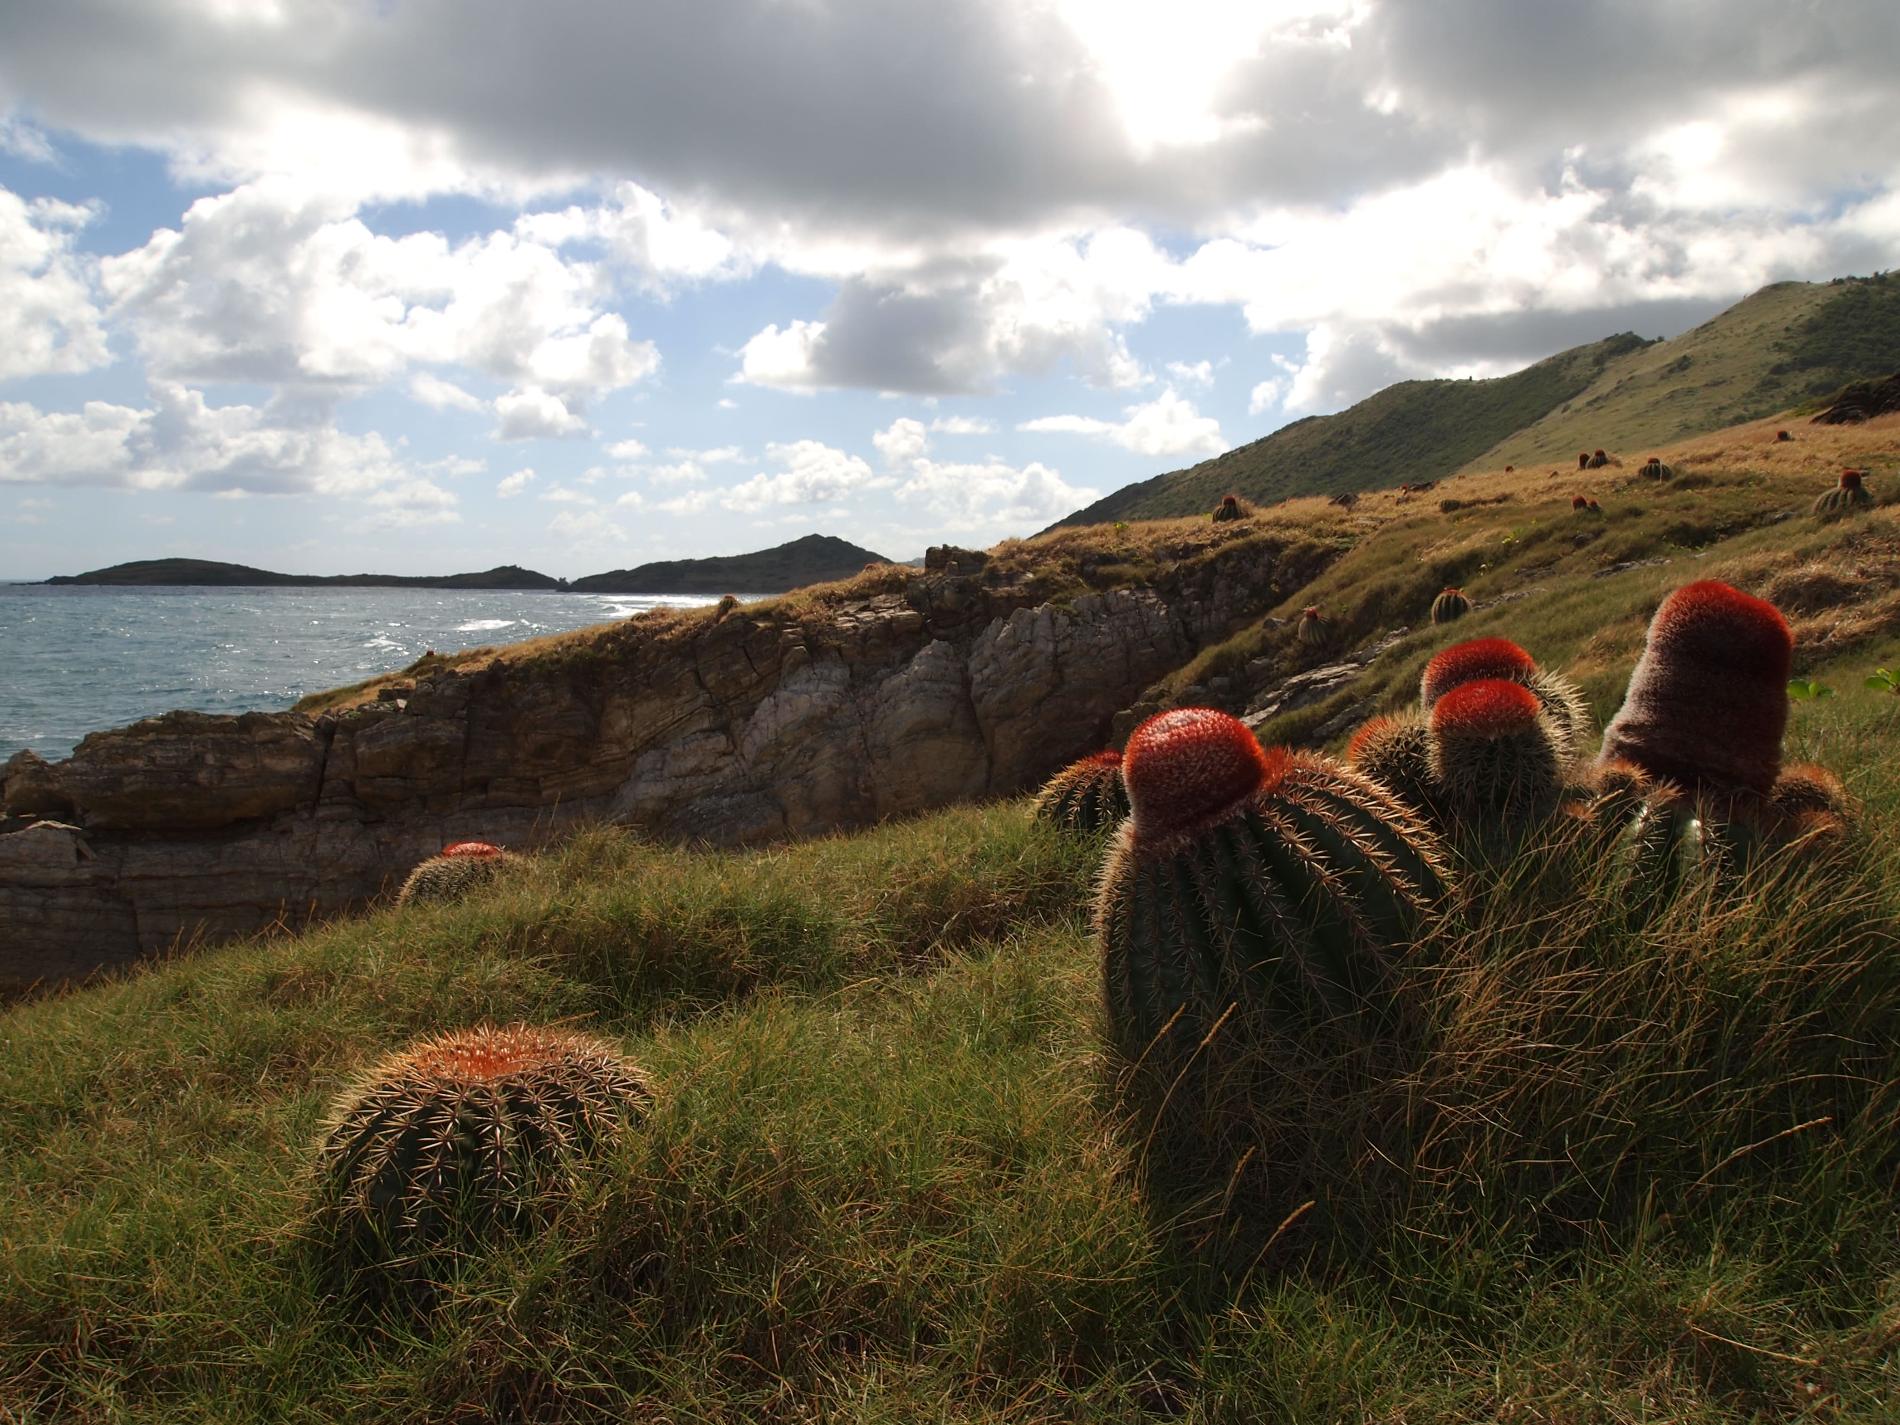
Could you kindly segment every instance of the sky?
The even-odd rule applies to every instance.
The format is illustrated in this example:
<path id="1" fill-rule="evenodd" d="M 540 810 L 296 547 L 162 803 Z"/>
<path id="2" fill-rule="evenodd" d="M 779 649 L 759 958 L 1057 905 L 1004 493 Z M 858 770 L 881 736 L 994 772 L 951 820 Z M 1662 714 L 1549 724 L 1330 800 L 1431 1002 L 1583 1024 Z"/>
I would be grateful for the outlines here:
<path id="1" fill-rule="evenodd" d="M 1414 376 L 1492 376 L 1616 331 L 1673 336 L 1764 284 L 1900 267 L 1900 7 L 1889 0 L 1247 0 L 628 0 L 63 0 L 0 6 L 0 577 L 37 578 L 143 557 L 196 556 L 295 572 L 455 572 L 513 562 L 568 577 L 660 559 L 744 552 L 818 530 L 893 557 L 1028 534 L 1124 483 L 1181 467 Z"/>

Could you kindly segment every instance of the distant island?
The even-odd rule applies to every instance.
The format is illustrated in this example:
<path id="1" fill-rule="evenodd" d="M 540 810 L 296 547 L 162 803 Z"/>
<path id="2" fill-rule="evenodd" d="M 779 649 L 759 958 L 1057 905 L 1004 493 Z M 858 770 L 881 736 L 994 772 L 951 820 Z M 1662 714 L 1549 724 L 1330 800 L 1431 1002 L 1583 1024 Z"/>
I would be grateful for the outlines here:
<path id="1" fill-rule="evenodd" d="M 142 586 L 205 587 L 397 587 L 401 588 L 655 594 L 777 593 L 811 584 L 843 579 L 861 571 L 866 564 L 892 562 L 840 538 L 813 534 L 773 548 L 740 555 L 657 562 L 568 581 L 510 564 L 481 572 L 434 576 L 409 576 L 367 573 L 329 576 L 287 574 L 232 563 L 181 558 L 133 561 L 74 575 L 55 576 L 43 582 L 49 585 L 125 587 Z"/>
<path id="2" fill-rule="evenodd" d="M 773 548 L 742 555 L 656 562 L 576 579 L 567 587 L 581 593 L 776 593 L 814 583 L 830 582 L 859 574 L 867 563 L 892 563 L 883 556 L 836 537 L 812 534 Z"/>

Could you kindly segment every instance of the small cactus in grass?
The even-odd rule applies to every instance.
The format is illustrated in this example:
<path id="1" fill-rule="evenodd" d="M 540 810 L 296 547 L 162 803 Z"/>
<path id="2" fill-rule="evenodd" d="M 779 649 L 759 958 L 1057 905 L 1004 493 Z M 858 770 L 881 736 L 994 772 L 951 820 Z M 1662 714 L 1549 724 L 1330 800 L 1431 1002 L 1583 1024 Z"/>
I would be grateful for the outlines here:
<path id="1" fill-rule="evenodd" d="M 1856 469 L 1846 469 L 1841 472 L 1837 485 L 1817 498 L 1813 508 L 1815 514 L 1824 518 L 1833 518 L 1871 508 L 1874 503 L 1873 495 L 1863 485 L 1863 472 Z"/>
<path id="2" fill-rule="evenodd" d="M 1603 448 L 1599 448 L 1592 453 L 1587 463 L 1587 468 L 1599 468 L 1616 463 Z"/>
<path id="3" fill-rule="evenodd" d="M 1034 803 L 1034 817 L 1072 831 L 1091 833 L 1114 828 L 1129 812 L 1129 801 L 1122 774 L 1122 753 L 1109 749 L 1084 758 L 1059 771 L 1043 786 Z"/>
<path id="4" fill-rule="evenodd" d="M 419 864 L 406 879 L 397 896 L 397 906 L 453 901 L 494 880 L 508 868 L 521 863 L 522 858 L 490 843 L 477 841 L 464 841 L 450 844 L 439 854 Z"/>
<path id="5" fill-rule="evenodd" d="M 1591 455 L 1587 452 L 1581 452 L 1578 457 L 1578 469 L 1582 470 L 1590 468 Z"/>
<path id="6" fill-rule="evenodd" d="M 1523 647 L 1501 637 L 1465 641 L 1444 649 L 1427 664 L 1421 676 L 1419 698 L 1421 708 L 1429 713 L 1441 698 L 1461 684 L 1498 678 L 1522 684 L 1535 694 L 1548 717 L 1561 762 L 1568 763 L 1580 756 L 1594 725 L 1583 692 L 1562 675 L 1543 671 Z"/>
<path id="7" fill-rule="evenodd" d="M 1470 599 L 1458 588 L 1448 586 L 1435 599 L 1429 612 L 1432 625 L 1446 624 L 1461 618 L 1471 610 Z"/>
<path id="8" fill-rule="evenodd" d="M 338 1098 L 316 1158 L 313 1214 L 317 1235 L 350 1267 L 393 1266 L 532 1227 L 544 1219 L 594 1153 L 643 1116 L 653 1097 L 643 1074 L 604 1042 L 559 1029 L 519 1025 L 501 1028 L 474 1028 L 431 1037 L 385 1059 Z"/>
<path id="9" fill-rule="evenodd" d="M 1435 702 L 1430 713 L 1430 768 L 1435 801 L 1447 820 L 1484 833 L 1500 829 L 1514 832 L 1543 821 L 1557 810 L 1563 795 L 1563 754 L 1538 695 L 1523 683 L 1502 679 L 1486 679 L 1459 684 Z"/>
<path id="10" fill-rule="evenodd" d="M 1787 442 L 1792 441 L 1793 437 L 1789 431 L 1785 429 L 1781 429 L 1776 431 L 1775 440 L 1778 442 Z"/>
<path id="11" fill-rule="evenodd" d="M 1212 520 L 1217 523 L 1240 520 L 1245 517 L 1245 512 L 1237 495 L 1230 492 L 1222 497 L 1212 514 Z"/>
<path id="12" fill-rule="evenodd" d="M 1601 508 L 1597 499 L 1591 496 L 1586 503 L 1586 508 L 1593 513 L 1600 513 Z"/>
<path id="13" fill-rule="evenodd" d="M 1130 1056 L 1189 1056 L 1219 1028 L 1226 1044 L 1245 1044 L 1261 1034 L 1337 1034 L 1394 1016 L 1390 962 L 1413 942 L 1448 882 L 1438 841 L 1411 812 L 1370 779 L 1318 755 L 1263 749 L 1244 725 L 1222 712 L 1196 708 L 1161 713 L 1135 730 L 1124 756 L 1124 773 L 1132 810 L 1103 869 L 1095 914 L 1109 1016 L 1122 1047 Z"/>
<path id="14" fill-rule="evenodd" d="M 1580 494 L 1573 495 L 1572 506 L 1572 511 L 1584 511 L 1588 509 L 1589 503 L 1588 498 Z"/>
<path id="15" fill-rule="evenodd" d="M 1303 609 L 1296 628 L 1296 636 L 1301 644 L 1311 648 L 1323 648 L 1331 639 L 1331 625 L 1317 606 L 1308 606 Z"/>
<path id="16" fill-rule="evenodd" d="M 1659 456 L 1651 455 L 1638 467 L 1637 474 L 1642 478 L 1658 481 L 1672 479 L 1675 473 L 1673 468 L 1661 460 Z"/>

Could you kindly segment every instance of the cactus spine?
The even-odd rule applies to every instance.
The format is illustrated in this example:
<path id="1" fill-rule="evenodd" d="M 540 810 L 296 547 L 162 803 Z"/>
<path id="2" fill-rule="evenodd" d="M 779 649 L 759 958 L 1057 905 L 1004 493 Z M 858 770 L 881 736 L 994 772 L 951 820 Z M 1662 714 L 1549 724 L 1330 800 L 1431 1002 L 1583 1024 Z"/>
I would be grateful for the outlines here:
<path id="1" fill-rule="evenodd" d="M 1234 521 L 1244 518 L 1245 512 L 1236 494 L 1230 493 L 1222 497 L 1212 515 L 1212 519 L 1215 523 Z"/>
<path id="2" fill-rule="evenodd" d="M 1567 763 L 1581 756 L 1594 724 L 1582 691 L 1560 675 L 1541 670 L 1529 653 L 1520 646 L 1501 637 L 1470 640 L 1444 649 L 1427 664 L 1420 681 L 1420 705 L 1428 714 L 1440 699 L 1460 684 L 1491 679 L 1504 679 L 1525 685 L 1543 706 L 1561 763 Z"/>
<path id="3" fill-rule="evenodd" d="M 1432 740 L 1429 724 L 1415 715 L 1376 716 L 1361 726 L 1351 739 L 1346 753 L 1349 764 L 1395 795 L 1404 804 L 1424 814 L 1433 806 L 1431 751 Z"/>
<path id="4" fill-rule="evenodd" d="M 1842 470 L 1836 487 L 1825 492 L 1814 502 L 1814 513 L 1823 518 L 1835 518 L 1871 508 L 1875 499 L 1863 484 L 1863 472 L 1854 469 Z"/>
<path id="5" fill-rule="evenodd" d="M 1055 774 L 1040 791 L 1034 803 L 1034 818 L 1068 830 L 1089 834 L 1114 828 L 1129 812 L 1129 803 L 1122 773 L 1122 753 L 1109 749 L 1081 759 Z"/>
<path id="6" fill-rule="evenodd" d="M 1311 648 L 1322 648 L 1330 641 L 1331 627 L 1317 606 L 1308 606 L 1303 609 L 1296 628 L 1296 636 L 1301 644 Z"/>
<path id="7" fill-rule="evenodd" d="M 314 1195 L 317 1232 L 351 1266 L 391 1265 L 535 1225 L 554 1206 L 591 1155 L 644 1115 L 652 1096 L 644 1075 L 605 1042 L 554 1028 L 516 1026 L 464 1030 L 426 1038 L 381 1062 L 337 1100 L 316 1158 Z"/>
<path id="8" fill-rule="evenodd" d="M 411 872 L 398 893 L 396 904 L 402 906 L 453 901 L 494 880 L 508 868 L 521 864 L 522 858 L 488 842 L 466 841 L 450 844 L 438 855 L 422 862 Z"/>
<path id="9" fill-rule="evenodd" d="M 1431 606 L 1430 618 L 1433 625 L 1447 624 L 1465 616 L 1471 609 L 1470 601 L 1459 588 L 1447 586 L 1436 598 Z"/>
<path id="10" fill-rule="evenodd" d="M 1480 832 L 1499 830 L 1515 833 L 1546 819 L 1557 810 L 1562 797 L 1562 755 L 1541 701 L 1525 684 L 1500 678 L 1461 683 L 1436 701 L 1430 715 L 1430 769 L 1437 802 L 1447 820 Z"/>
<path id="11" fill-rule="evenodd" d="M 1224 1043 L 1245 1045 L 1261 1034 L 1344 1032 L 1395 1013 L 1389 982 L 1392 959 L 1413 941 L 1447 882 L 1438 841 L 1412 814 L 1370 779 L 1317 755 L 1263 750 L 1242 723 L 1212 709 L 1180 709 L 1153 717 L 1131 737 L 1123 765 L 1132 807 L 1103 871 L 1095 914 L 1109 1015 L 1123 1049 L 1134 1058 L 1156 1052 L 1169 1059 L 1192 1054 L 1233 1009 L 1236 1020 L 1223 1028 Z"/>

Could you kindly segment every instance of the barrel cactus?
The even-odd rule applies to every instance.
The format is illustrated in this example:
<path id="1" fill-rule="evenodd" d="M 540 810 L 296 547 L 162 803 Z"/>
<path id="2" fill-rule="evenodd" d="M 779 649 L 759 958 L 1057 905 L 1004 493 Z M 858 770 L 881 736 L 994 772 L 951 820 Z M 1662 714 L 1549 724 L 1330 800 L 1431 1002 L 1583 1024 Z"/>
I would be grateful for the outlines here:
<path id="1" fill-rule="evenodd" d="M 1212 515 L 1213 523 L 1236 521 L 1245 517 L 1245 512 L 1237 495 L 1230 492 L 1222 497 Z"/>
<path id="2" fill-rule="evenodd" d="M 1541 669 L 1526 649 L 1504 638 L 1486 638 L 1466 641 L 1444 649 L 1428 662 L 1421 677 L 1419 700 L 1427 714 L 1442 697 L 1461 684 L 1498 678 L 1520 683 L 1532 691 L 1543 706 L 1562 763 L 1568 763 L 1581 756 L 1594 726 L 1587 702 L 1578 686 L 1559 675 Z"/>
<path id="3" fill-rule="evenodd" d="M 1355 732 L 1347 749 L 1347 762 L 1416 810 L 1426 813 L 1433 805 L 1430 725 L 1415 715 L 1380 716 L 1372 717 Z"/>
<path id="4" fill-rule="evenodd" d="M 523 858 L 488 842 L 464 841 L 450 844 L 439 854 L 420 863 L 406 879 L 397 896 L 397 905 L 402 906 L 453 901 L 494 880 L 508 868 L 520 864 Z"/>
<path id="5" fill-rule="evenodd" d="M 1581 470 L 1590 468 L 1591 455 L 1587 452 L 1581 452 L 1578 457 L 1578 469 Z"/>
<path id="6" fill-rule="evenodd" d="M 1435 599 L 1429 612 L 1432 625 L 1447 624 L 1465 616 L 1471 609 L 1471 602 L 1459 588 L 1448 586 Z"/>
<path id="7" fill-rule="evenodd" d="M 1637 474 L 1642 478 L 1659 481 L 1671 479 L 1675 473 L 1674 469 L 1655 455 L 1651 455 L 1638 467 Z"/>
<path id="8" fill-rule="evenodd" d="M 1303 609 L 1296 628 L 1296 635 L 1300 643 L 1310 648 L 1322 648 L 1331 641 L 1331 625 L 1317 606 L 1308 606 Z"/>
<path id="9" fill-rule="evenodd" d="M 1129 741 L 1123 767 L 1132 809 L 1103 868 L 1095 914 L 1109 1016 L 1121 1046 L 1132 1057 L 1174 1061 L 1205 1047 L 1218 1028 L 1221 1045 L 1244 1046 L 1263 1036 L 1353 1034 L 1393 1018 L 1392 963 L 1417 937 L 1448 882 L 1439 842 L 1414 814 L 1367 777 L 1316 754 L 1263 749 L 1245 726 L 1223 712 L 1196 708 L 1163 712 L 1142 725 Z"/>
<path id="10" fill-rule="evenodd" d="M 1572 506 L 1573 513 L 1587 510 L 1589 506 L 1589 502 L 1588 498 L 1581 494 L 1573 495 Z"/>
<path id="11" fill-rule="evenodd" d="M 1599 448 L 1592 453 L 1587 463 L 1587 468 L 1599 468 L 1617 463 L 1604 449 Z"/>
<path id="12" fill-rule="evenodd" d="M 1037 795 L 1034 806 L 1035 818 L 1072 831 L 1091 833 L 1114 828 L 1128 814 L 1129 804 L 1122 773 L 1122 753 L 1109 749 L 1079 760 L 1053 775 Z"/>
<path id="13" fill-rule="evenodd" d="M 1446 819 L 1470 830 L 1518 832 L 1540 824 L 1557 811 L 1563 796 L 1563 754 L 1549 716 L 1537 695 L 1524 683 L 1506 679 L 1486 679 L 1458 684 L 1435 702 L 1430 713 L 1430 770 L 1435 802 Z"/>
<path id="14" fill-rule="evenodd" d="M 468 1029 L 432 1036 L 384 1059 L 343 1093 L 334 1105 L 317 1154 L 312 1194 L 315 1235 L 348 1267 L 393 1267 L 535 1227 L 571 1189 L 589 1160 L 645 1114 L 653 1098 L 644 1074 L 605 1042 L 558 1028 L 518 1025 Z"/>
<path id="15" fill-rule="evenodd" d="M 1824 518 L 1834 518 L 1862 511 L 1873 506 L 1874 499 L 1863 483 L 1863 473 L 1855 468 L 1841 471 L 1837 485 L 1817 498 L 1814 505 L 1814 513 Z"/>

